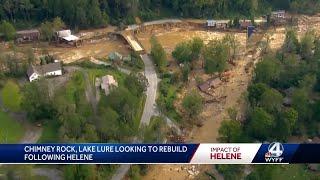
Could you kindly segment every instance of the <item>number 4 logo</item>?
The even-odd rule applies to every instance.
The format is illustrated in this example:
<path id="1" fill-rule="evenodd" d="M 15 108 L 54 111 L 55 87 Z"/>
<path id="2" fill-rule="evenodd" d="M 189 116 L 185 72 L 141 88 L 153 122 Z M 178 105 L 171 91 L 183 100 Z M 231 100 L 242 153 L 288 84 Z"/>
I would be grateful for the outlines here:
<path id="1" fill-rule="evenodd" d="M 271 153 L 271 157 L 279 157 L 283 154 L 284 150 L 283 145 L 281 143 L 275 142 L 271 144 L 270 144 L 268 148 L 268 152 Z"/>

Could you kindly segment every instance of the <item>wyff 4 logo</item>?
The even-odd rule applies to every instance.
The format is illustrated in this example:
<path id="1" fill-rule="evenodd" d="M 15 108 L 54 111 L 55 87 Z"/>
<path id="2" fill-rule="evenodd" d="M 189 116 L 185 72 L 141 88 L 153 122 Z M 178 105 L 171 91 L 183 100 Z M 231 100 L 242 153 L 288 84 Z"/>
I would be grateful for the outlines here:
<path id="1" fill-rule="evenodd" d="M 278 142 L 273 142 L 275 143 L 271 143 L 268 148 L 268 152 L 265 155 L 265 161 L 269 163 L 281 163 L 284 158 L 282 157 L 281 157 L 284 151 L 284 148 L 282 144 Z"/>

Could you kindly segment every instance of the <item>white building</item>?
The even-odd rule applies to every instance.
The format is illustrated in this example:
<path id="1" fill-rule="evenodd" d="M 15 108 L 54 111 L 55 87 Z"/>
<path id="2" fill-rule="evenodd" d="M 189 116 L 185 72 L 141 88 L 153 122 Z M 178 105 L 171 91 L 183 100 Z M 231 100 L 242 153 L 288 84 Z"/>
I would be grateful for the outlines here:
<path id="1" fill-rule="evenodd" d="M 214 20 L 207 20 L 207 27 L 215 27 L 216 25 L 216 21 Z"/>
<path id="2" fill-rule="evenodd" d="M 101 85 L 101 89 L 103 89 L 104 90 L 106 95 L 108 95 L 112 89 L 112 88 L 117 87 L 118 87 L 118 83 L 117 82 L 114 78 L 114 77 L 110 75 L 105 75 L 107 76 L 103 76 L 101 82 L 102 80 Z"/>
<path id="3" fill-rule="evenodd" d="M 55 62 L 57 63 L 52 63 L 43 65 L 35 66 L 32 65 L 28 68 L 27 73 L 30 82 L 37 80 L 41 77 L 52 76 L 61 76 L 62 74 L 62 70 L 61 63 L 59 62 Z"/>
<path id="4" fill-rule="evenodd" d="M 79 43 L 77 42 L 80 42 L 81 44 L 81 42 L 80 38 L 74 35 L 72 35 L 71 30 L 64 30 L 60 31 L 57 31 L 56 34 L 57 42 L 61 44 L 61 43 L 70 45 L 75 46 L 77 47 Z"/>

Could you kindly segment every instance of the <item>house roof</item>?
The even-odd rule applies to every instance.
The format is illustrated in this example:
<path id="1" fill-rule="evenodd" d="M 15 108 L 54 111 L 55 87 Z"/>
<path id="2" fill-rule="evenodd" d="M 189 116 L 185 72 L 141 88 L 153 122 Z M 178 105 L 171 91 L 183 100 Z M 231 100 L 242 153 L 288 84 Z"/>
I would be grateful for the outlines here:
<path id="1" fill-rule="evenodd" d="M 280 10 L 276 11 L 272 11 L 272 14 L 284 14 L 285 12 L 285 10 Z"/>
<path id="2" fill-rule="evenodd" d="M 59 62 L 55 62 L 57 63 L 52 63 L 40 66 L 40 68 L 44 74 L 45 73 L 61 70 L 62 69 L 61 67 L 61 63 Z"/>
<path id="3" fill-rule="evenodd" d="M 75 41 L 79 40 L 79 37 L 75 36 L 71 34 L 71 30 L 61 30 L 63 31 L 58 31 L 56 32 L 59 38 L 61 38 L 67 41 Z"/>
<path id="4" fill-rule="evenodd" d="M 40 33 L 39 30 L 35 29 L 31 29 L 29 30 L 25 30 L 17 31 L 16 34 L 19 35 L 34 34 L 39 34 Z"/>
<path id="5" fill-rule="evenodd" d="M 71 35 L 71 30 L 63 30 L 55 32 L 57 33 L 58 37 L 66 37 Z"/>
<path id="6" fill-rule="evenodd" d="M 229 20 L 216 20 L 216 23 L 219 24 L 227 24 L 231 21 Z"/>
<path id="7" fill-rule="evenodd" d="M 103 76 L 101 79 L 101 89 L 105 90 L 105 93 L 106 95 L 109 94 L 110 90 L 110 86 L 116 86 L 117 88 L 118 84 L 116 80 L 115 80 L 113 76 L 109 75 L 105 75 L 107 76 Z"/>
<path id="8" fill-rule="evenodd" d="M 79 37 L 72 35 L 70 35 L 66 37 L 61 37 L 67 41 L 75 41 L 79 40 Z"/>
<path id="9" fill-rule="evenodd" d="M 199 85 L 198 86 L 199 89 L 204 92 L 208 91 L 210 88 L 210 86 L 208 82 L 204 82 L 206 83 L 203 83 Z"/>
<path id="10" fill-rule="evenodd" d="M 31 65 L 28 69 L 27 71 L 27 75 L 30 77 L 33 73 L 36 73 L 41 75 L 45 74 L 49 72 L 57 71 L 62 69 L 61 64 L 60 62 L 55 62 L 57 63 L 52 63 L 43 65 L 35 66 Z"/>
<path id="11" fill-rule="evenodd" d="M 27 74 L 29 77 L 34 73 L 36 72 L 35 67 L 32 65 L 30 65 L 27 70 Z"/>
<path id="12" fill-rule="evenodd" d="M 198 86 L 198 87 L 200 90 L 205 92 L 209 90 L 211 87 L 216 88 L 223 82 L 218 78 L 210 78 L 210 79 L 203 83 L 199 85 Z"/>

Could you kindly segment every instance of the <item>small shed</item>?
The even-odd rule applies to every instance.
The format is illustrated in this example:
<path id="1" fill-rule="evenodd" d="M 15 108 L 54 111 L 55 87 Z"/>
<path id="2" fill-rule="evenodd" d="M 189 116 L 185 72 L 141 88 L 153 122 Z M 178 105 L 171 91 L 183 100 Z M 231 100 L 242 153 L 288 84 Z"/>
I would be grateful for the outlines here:
<path id="1" fill-rule="evenodd" d="M 80 38 L 74 35 L 72 35 L 71 30 L 60 30 L 62 31 L 57 31 L 56 34 L 57 39 L 58 43 L 63 43 L 72 45 L 77 46 L 77 42 L 81 39 Z"/>
<path id="2" fill-rule="evenodd" d="M 215 27 L 216 25 L 216 21 L 214 20 L 207 20 L 207 27 Z"/>
<path id="3" fill-rule="evenodd" d="M 40 34 L 39 30 L 35 29 L 30 29 L 32 30 L 27 30 L 17 31 L 16 34 L 16 42 L 19 43 L 30 42 L 34 41 L 38 41 L 40 38 Z"/>
<path id="4" fill-rule="evenodd" d="M 215 21 L 215 27 L 218 29 L 225 29 L 229 27 L 229 24 L 230 20 L 219 20 Z"/>
<path id="5" fill-rule="evenodd" d="M 276 19 L 285 19 L 286 18 L 286 14 L 285 10 L 278 10 L 280 11 L 275 11 L 271 12 L 271 18 Z"/>

